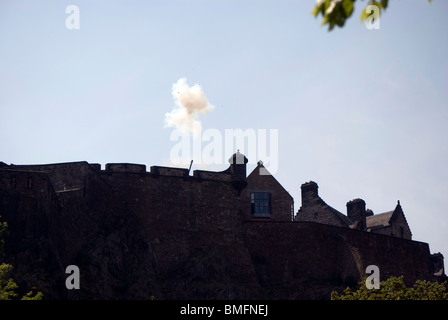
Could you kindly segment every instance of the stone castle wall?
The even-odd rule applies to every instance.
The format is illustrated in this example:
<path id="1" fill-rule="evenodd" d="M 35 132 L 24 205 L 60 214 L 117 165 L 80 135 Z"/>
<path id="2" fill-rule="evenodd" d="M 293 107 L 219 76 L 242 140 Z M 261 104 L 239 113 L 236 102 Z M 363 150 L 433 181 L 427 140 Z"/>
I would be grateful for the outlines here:
<path id="1" fill-rule="evenodd" d="M 228 171 L 210 174 L 202 171 L 188 175 L 188 170 L 153 166 L 148 173 L 142 166 L 121 164 L 109 165 L 102 171 L 98 165 L 79 163 L 40 166 L 1 167 L 0 172 L 0 215 L 8 221 L 13 239 L 6 239 L 6 261 L 14 265 L 17 272 L 13 276 L 25 287 L 35 286 L 44 290 L 49 299 L 147 299 L 154 295 L 159 299 L 327 299 L 331 291 L 355 283 L 363 277 L 366 266 L 373 264 L 379 266 L 382 280 L 392 275 L 404 275 L 406 281 L 413 282 L 417 279 L 434 280 L 428 244 L 350 229 L 309 222 L 289 221 L 292 198 L 284 197 L 285 212 L 280 219 L 252 220 L 248 218 L 244 192 L 236 192 Z M 81 290 L 65 290 L 65 267 L 71 264 L 79 266 L 82 276 Z M 34 179 L 30 188 L 27 184 L 30 175 Z M 15 174 L 15 189 L 10 185 Z"/>

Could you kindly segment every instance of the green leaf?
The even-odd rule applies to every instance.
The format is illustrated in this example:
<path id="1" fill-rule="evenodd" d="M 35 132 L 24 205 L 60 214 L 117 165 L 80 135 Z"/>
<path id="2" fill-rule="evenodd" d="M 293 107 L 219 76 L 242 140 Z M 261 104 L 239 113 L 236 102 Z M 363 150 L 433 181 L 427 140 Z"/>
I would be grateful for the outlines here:
<path id="1" fill-rule="evenodd" d="M 351 0 L 345 0 L 342 2 L 342 6 L 344 10 L 346 17 L 346 18 L 350 17 L 353 11 L 354 7 L 354 2 Z"/>
<path id="2" fill-rule="evenodd" d="M 311 14 L 316 17 L 318 14 L 320 10 L 320 7 L 319 6 L 315 6 L 315 7 L 312 12 Z"/>
<path id="3" fill-rule="evenodd" d="M 365 22 L 363 21 L 366 20 L 368 16 L 367 11 L 366 13 L 366 9 L 364 9 L 361 14 L 360 19 L 361 22 Z"/>

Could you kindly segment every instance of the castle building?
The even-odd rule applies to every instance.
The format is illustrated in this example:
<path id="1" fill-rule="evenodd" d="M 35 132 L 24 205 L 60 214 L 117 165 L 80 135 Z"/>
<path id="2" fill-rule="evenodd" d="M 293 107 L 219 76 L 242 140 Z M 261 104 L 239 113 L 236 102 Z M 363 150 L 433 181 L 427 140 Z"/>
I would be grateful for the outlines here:
<path id="1" fill-rule="evenodd" d="M 16 165 L 0 162 L 0 217 L 8 223 L 10 234 L 5 240 L 5 261 L 14 265 L 13 277 L 25 287 L 35 286 L 51 299 L 147 299 L 153 296 L 162 299 L 327 299 L 331 291 L 352 285 L 364 278 L 367 265 L 378 265 L 382 278 L 403 275 L 407 284 L 419 280 L 441 281 L 446 279 L 442 254 L 431 254 L 427 243 L 412 240 L 412 235 L 400 203 L 391 211 L 374 215 L 361 198 L 348 201 L 346 215 L 326 204 L 318 195 L 318 184 L 312 181 L 301 185 L 301 208 L 295 214 L 293 198 L 259 161 L 252 173 L 246 173 L 247 158 L 238 152 L 230 157 L 228 169 L 219 172 L 159 166 L 151 166 L 148 172 L 145 165 L 128 163 L 107 163 L 103 170 L 99 163 L 77 162 L 36 165 Z M 65 267 L 77 264 L 82 275 L 81 290 L 65 289 Z"/>
<path id="2" fill-rule="evenodd" d="M 412 240 L 412 234 L 399 201 L 394 210 L 378 214 L 374 214 L 371 209 L 366 209 L 366 204 L 364 200 L 360 199 L 355 199 L 347 202 L 347 216 L 327 204 L 318 196 L 318 185 L 314 181 L 310 181 L 301 185 L 302 197 L 302 205 L 295 218 L 295 221 L 312 221 L 324 224 L 354 229 Z"/>

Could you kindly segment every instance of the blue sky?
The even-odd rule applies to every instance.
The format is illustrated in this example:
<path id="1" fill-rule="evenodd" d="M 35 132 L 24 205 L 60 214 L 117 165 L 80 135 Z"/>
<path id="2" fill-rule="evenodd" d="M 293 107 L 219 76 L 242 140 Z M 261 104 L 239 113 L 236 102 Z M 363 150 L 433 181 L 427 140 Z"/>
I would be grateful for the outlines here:
<path id="1" fill-rule="evenodd" d="M 392 210 L 400 200 L 415 240 L 428 242 L 432 252 L 442 252 L 447 258 L 448 152 L 446 140 L 448 133 L 448 44 L 446 40 L 448 1 L 436 0 L 430 5 L 426 0 L 392 1 L 381 18 L 380 30 L 369 30 L 358 20 L 365 2 L 357 1 L 356 10 L 344 28 L 329 32 L 311 14 L 315 2 L 311 0 L 285 0 L 277 1 L 245 0 L 81 1 L 2 1 L 0 5 L 0 161 L 18 164 L 67 162 L 84 160 L 94 163 L 130 162 L 151 165 L 169 165 L 173 142 L 169 140 L 173 128 L 164 127 L 165 114 L 175 107 L 171 89 L 178 79 L 185 77 L 189 85 L 200 85 L 214 109 L 200 118 L 202 127 L 223 132 L 227 129 L 278 129 L 278 169 L 274 175 L 295 199 L 295 211 L 300 208 L 300 184 L 310 180 L 318 182 L 320 194 L 327 203 L 345 214 L 345 202 L 360 197 L 376 213 Z M 80 30 L 68 30 L 65 25 L 67 5 L 78 5 L 80 12 Z M 220 171 L 228 165 L 223 164 L 206 168 Z"/>

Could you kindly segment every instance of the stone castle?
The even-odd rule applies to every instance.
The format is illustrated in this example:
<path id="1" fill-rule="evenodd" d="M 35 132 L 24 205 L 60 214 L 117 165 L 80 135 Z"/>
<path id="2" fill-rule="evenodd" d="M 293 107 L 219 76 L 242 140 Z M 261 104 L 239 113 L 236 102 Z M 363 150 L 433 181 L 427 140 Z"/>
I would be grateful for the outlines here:
<path id="1" fill-rule="evenodd" d="M 13 276 L 21 288 L 37 287 L 49 299 L 148 299 L 154 296 L 158 299 L 329 299 L 331 291 L 354 285 L 366 276 L 366 266 L 373 265 L 379 266 L 381 279 L 402 275 L 409 285 L 416 280 L 442 281 L 446 279 L 441 253 L 431 254 L 428 243 L 414 241 L 399 201 L 390 212 L 374 214 L 361 198 L 348 201 L 346 215 L 328 205 L 318 196 L 318 185 L 312 181 L 301 185 L 301 208 L 295 213 L 293 198 L 260 162 L 250 174 L 246 173 L 247 158 L 237 151 L 229 160 L 229 168 L 221 172 L 154 166 L 148 172 L 145 165 L 125 163 L 109 163 L 103 171 L 100 164 L 80 162 L 39 165 L 10 165 L 0 162 L 0 219 L 8 223 L 10 234 L 5 240 L 4 256 L 2 260 L 14 266 Z M 79 291 L 65 288 L 65 269 L 70 264 L 80 268 L 81 282 Z"/>

